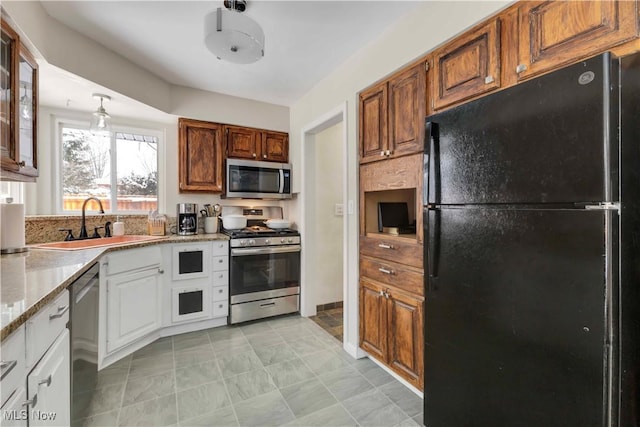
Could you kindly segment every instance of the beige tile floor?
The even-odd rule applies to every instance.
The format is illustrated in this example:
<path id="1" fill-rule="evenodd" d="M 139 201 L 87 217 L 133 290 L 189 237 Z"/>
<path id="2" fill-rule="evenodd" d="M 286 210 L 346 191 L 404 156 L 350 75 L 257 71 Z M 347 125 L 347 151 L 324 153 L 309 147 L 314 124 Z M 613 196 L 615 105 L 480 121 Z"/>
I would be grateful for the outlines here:
<path id="1" fill-rule="evenodd" d="M 222 327 L 160 339 L 100 372 L 97 387 L 91 400 L 84 394 L 90 416 L 75 423 L 84 426 L 362 426 L 422 426 L 422 400 L 368 359 L 355 360 L 344 352 L 340 342 L 311 320 L 295 315 L 236 326 Z"/>

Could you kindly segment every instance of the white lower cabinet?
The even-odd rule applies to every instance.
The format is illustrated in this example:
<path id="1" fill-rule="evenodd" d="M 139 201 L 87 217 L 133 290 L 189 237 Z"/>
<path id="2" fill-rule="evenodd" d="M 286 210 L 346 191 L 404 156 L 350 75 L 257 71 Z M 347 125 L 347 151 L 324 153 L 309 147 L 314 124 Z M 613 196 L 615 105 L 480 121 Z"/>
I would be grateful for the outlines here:
<path id="1" fill-rule="evenodd" d="M 2 377 L 0 385 L 2 404 L 0 411 L 0 426 L 70 426 L 70 335 L 66 325 L 69 318 L 69 293 L 65 290 L 2 342 Z"/>
<path id="2" fill-rule="evenodd" d="M 70 426 L 70 352 L 69 331 L 65 328 L 44 356 L 36 365 L 27 378 L 27 397 L 29 404 L 29 426 Z"/>
<path id="3" fill-rule="evenodd" d="M 107 333 L 107 352 L 112 352 L 160 328 L 161 324 L 160 299 L 161 287 L 160 275 L 157 268 L 130 274 L 119 275 L 106 279 L 107 289 L 107 308 L 108 312 Z"/>
<path id="4" fill-rule="evenodd" d="M 161 252 L 158 246 L 140 248 L 117 251 L 106 255 L 100 260 L 99 320 L 98 339 L 99 369 L 124 357 L 157 338 L 161 327 L 162 311 L 162 285 L 163 265 Z"/>
<path id="5" fill-rule="evenodd" d="M 25 403 L 27 399 L 26 387 L 22 386 L 17 389 L 14 392 L 4 405 L 0 409 L 2 418 L 0 418 L 0 425 L 7 427 L 27 427 L 28 423 L 28 407 Z"/>

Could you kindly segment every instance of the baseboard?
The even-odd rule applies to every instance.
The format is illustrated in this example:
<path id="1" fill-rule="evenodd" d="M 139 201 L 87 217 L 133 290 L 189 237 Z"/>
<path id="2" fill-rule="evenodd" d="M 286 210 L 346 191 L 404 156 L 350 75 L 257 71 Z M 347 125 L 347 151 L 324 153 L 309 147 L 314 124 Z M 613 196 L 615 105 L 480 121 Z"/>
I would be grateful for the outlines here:
<path id="1" fill-rule="evenodd" d="M 417 395 L 422 399 L 424 399 L 423 392 L 414 387 L 412 384 L 408 383 L 405 379 L 401 377 L 387 366 L 381 362 L 374 358 L 370 356 L 367 357 L 372 361 L 392 376 L 401 383 Z"/>

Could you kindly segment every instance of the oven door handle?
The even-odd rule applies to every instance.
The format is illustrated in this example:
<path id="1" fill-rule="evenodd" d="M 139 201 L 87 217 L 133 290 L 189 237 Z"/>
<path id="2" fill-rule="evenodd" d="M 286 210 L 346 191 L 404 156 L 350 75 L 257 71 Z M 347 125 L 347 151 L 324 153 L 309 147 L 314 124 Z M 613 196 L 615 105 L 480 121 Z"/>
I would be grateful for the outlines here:
<path id="1" fill-rule="evenodd" d="M 240 256 L 257 255 L 266 254 L 287 253 L 291 253 L 300 252 L 302 246 L 298 245 L 289 245 L 285 246 L 270 247 L 256 248 L 237 248 L 231 250 L 231 256 Z"/>

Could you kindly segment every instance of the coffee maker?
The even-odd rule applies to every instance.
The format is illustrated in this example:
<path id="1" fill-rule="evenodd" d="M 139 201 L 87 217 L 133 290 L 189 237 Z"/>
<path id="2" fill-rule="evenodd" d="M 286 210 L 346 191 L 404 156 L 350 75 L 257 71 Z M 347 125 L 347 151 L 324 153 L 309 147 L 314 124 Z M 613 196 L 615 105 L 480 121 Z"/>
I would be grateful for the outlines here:
<path id="1" fill-rule="evenodd" d="M 179 203 L 177 206 L 177 220 L 176 227 L 178 235 L 193 235 L 197 234 L 197 225 L 198 205 L 194 203 Z"/>

